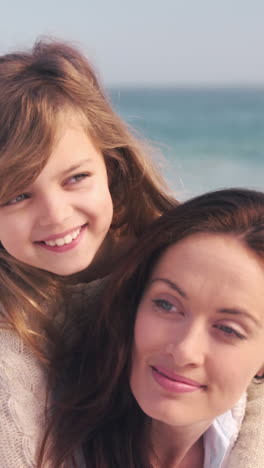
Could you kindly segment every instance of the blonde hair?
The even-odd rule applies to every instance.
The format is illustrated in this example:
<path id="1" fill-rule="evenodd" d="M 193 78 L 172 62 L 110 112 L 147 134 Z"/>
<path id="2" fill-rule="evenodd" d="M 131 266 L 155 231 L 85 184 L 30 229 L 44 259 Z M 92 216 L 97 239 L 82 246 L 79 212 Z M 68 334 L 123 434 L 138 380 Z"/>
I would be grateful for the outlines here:
<path id="1" fill-rule="evenodd" d="M 125 236 L 137 238 L 149 223 L 177 203 L 169 194 L 161 177 L 141 146 L 134 138 L 119 117 L 114 113 L 105 96 L 95 74 L 86 58 L 75 48 L 65 43 L 50 41 L 38 41 L 30 51 L 13 53 L 0 57 L 0 204 L 6 202 L 35 180 L 45 165 L 56 142 L 58 129 L 62 116 L 70 111 L 79 116 L 85 130 L 94 143 L 103 154 L 108 173 L 110 189 L 114 206 L 114 214 L 111 231 L 118 239 Z M 28 310 L 41 319 L 47 329 L 48 319 L 44 313 L 41 305 L 49 295 L 48 291 L 52 288 L 54 299 L 59 296 L 60 286 L 55 276 L 41 271 L 32 279 L 34 270 L 11 258 L 3 248 L 0 252 L 0 282 L 3 286 L 2 296 L 6 296 L 2 303 L 13 327 L 37 350 L 40 332 L 36 334 L 28 322 Z"/>

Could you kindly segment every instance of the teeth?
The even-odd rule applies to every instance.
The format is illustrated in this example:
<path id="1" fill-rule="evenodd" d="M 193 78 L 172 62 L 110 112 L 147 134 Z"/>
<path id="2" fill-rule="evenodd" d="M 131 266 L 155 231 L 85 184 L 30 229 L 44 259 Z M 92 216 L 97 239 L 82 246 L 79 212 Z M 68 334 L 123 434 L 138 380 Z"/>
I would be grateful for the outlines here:
<path id="1" fill-rule="evenodd" d="M 49 241 L 45 242 L 46 244 L 51 246 L 55 246 L 56 244 L 54 240 Z"/>
<path id="2" fill-rule="evenodd" d="M 45 244 L 51 246 L 62 246 L 66 244 L 70 244 L 73 240 L 77 238 L 80 232 L 80 228 L 78 228 L 70 234 L 68 234 L 65 236 L 64 237 L 48 241 L 44 241 Z"/>
<path id="3" fill-rule="evenodd" d="M 72 239 L 78 238 L 76 237 L 79 235 L 80 229 L 75 231 L 72 233 Z"/>
<path id="4" fill-rule="evenodd" d="M 70 244 L 68 243 L 72 242 L 73 239 L 72 235 L 69 234 L 64 237 L 64 243 L 66 244 Z"/>

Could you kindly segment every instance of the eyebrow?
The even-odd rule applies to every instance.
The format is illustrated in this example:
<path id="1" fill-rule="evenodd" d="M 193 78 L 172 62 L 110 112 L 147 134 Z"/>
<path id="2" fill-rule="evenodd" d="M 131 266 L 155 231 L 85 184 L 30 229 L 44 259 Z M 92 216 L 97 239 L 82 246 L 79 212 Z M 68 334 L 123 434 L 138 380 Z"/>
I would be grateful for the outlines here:
<path id="1" fill-rule="evenodd" d="M 219 313 L 234 315 L 243 316 L 247 318 L 253 322 L 257 327 L 263 327 L 262 322 L 257 319 L 250 314 L 246 309 L 236 308 L 237 307 L 233 307 L 229 308 L 222 308 L 216 311 Z M 150 285 L 156 282 L 162 282 L 169 286 L 172 289 L 176 291 L 184 298 L 188 299 L 188 295 L 174 282 L 166 278 L 157 277 L 157 278 L 152 279 L 149 284 Z"/>
<path id="2" fill-rule="evenodd" d="M 169 286 L 171 288 L 176 291 L 184 298 L 188 299 L 188 297 L 186 293 L 174 282 L 166 278 L 162 278 L 158 277 L 151 280 L 149 284 L 151 285 L 152 284 L 158 281 L 162 282 Z"/>
<path id="3" fill-rule="evenodd" d="M 81 160 L 68 168 L 64 171 L 62 173 L 63 177 L 64 176 L 71 172 L 79 169 L 87 163 L 91 162 L 91 159 L 89 158 L 85 158 L 87 159 Z"/>
<path id="4" fill-rule="evenodd" d="M 243 316 L 249 319 L 258 327 L 262 327 L 262 322 L 257 319 L 252 315 L 244 309 L 236 308 L 224 308 L 217 310 L 218 313 L 222 313 L 226 314 Z"/>

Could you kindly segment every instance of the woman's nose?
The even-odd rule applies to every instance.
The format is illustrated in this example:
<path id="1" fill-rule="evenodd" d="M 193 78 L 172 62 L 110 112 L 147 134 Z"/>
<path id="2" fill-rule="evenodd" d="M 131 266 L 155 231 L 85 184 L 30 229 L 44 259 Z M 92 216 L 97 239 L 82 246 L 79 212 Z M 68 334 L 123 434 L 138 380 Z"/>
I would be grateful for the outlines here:
<path id="1" fill-rule="evenodd" d="M 196 325 L 198 326 L 193 326 L 182 331 L 181 335 L 174 339 L 170 339 L 170 341 L 167 345 L 166 352 L 173 356 L 176 365 L 180 367 L 190 365 L 195 366 L 199 366 L 203 364 L 205 359 L 207 347 L 207 339 L 206 332 L 201 325 Z"/>

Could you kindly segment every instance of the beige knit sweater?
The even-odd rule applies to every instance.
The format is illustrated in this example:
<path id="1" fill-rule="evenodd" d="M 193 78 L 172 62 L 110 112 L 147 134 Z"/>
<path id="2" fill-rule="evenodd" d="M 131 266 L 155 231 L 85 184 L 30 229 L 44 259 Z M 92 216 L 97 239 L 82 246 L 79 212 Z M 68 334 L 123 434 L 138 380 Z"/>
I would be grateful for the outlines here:
<path id="1" fill-rule="evenodd" d="M 260 383 L 258 384 L 252 383 L 248 390 L 248 397 L 245 417 L 241 429 L 238 439 L 231 453 L 228 463 L 228 468 L 264 468 L 264 384 Z"/>
<path id="2" fill-rule="evenodd" d="M 32 468 L 36 466 L 37 452 L 45 430 L 45 418 L 47 387 L 47 376 L 44 368 L 38 359 L 34 356 L 33 352 L 24 345 L 20 337 L 13 331 L 0 329 L 0 468 Z"/>

